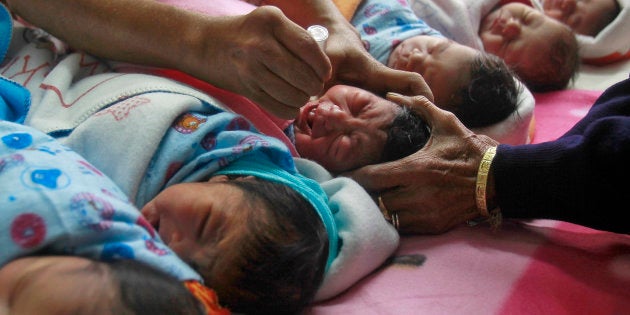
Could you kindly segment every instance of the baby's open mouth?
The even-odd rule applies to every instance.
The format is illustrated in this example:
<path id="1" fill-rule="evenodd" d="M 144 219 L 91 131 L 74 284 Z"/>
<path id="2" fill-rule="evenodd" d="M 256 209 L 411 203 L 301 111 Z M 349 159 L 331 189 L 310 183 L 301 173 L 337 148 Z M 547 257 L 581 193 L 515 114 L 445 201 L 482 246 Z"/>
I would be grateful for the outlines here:
<path id="1" fill-rule="evenodd" d="M 295 123 L 296 126 L 302 133 L 311 135 L 312 129 L 314 118 L 316 115 L 317 109 L 320 103 L 318 102 L 309 102 L 300 110 L 300 114 L 297 119 Z"/>

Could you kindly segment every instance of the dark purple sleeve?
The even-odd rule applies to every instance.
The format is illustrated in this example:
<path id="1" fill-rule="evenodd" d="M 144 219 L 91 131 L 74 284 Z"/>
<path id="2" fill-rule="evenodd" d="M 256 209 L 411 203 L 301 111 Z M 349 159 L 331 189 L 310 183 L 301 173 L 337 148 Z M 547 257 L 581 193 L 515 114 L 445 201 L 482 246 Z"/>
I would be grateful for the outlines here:
<path id="1" fill-rule="evenodd" d="M 630 196 L 630 80 L 625 80 L 606 90 L 593 106 L 587 115 L 565 134 L 557 140 L 543 143 L 517 146 L 500 145 L 492 165 L 492 172 L 495 178 L 497 201 L 504 217 L 527 219 L 543 218 L 567 221 L 598 229 L 622 233 L 630 233 L 630 220 L 625 219 L 628 213 Z"/>

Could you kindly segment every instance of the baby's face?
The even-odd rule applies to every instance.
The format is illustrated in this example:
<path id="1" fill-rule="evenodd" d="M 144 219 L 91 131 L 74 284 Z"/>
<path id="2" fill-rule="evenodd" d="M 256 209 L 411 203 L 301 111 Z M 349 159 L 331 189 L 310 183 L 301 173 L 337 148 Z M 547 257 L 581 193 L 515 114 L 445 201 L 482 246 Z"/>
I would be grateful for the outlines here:
<path id="1" fill-rule="evenodd" d="M 435 103 L 442 108 L 453 111 L 455 105 L 458 101 L 458 91 L 466 86 L 470 80 L 471 63 L 479 52 L 472 48 L 444 38 L 423 35 L 409 38 L 396 46 L 389 59 L 388 66 L 395 69 L 416 72 L 421 74 L 433 92 Z"/>
<path id="2" fill-rule="evenodd" d="M 387 129 L 392 123 L 400 109 L 398 105 L 374 94 L 359 88 L 342 85 L 338 85 L 330 88 L 322 97 L 303 106 L 295 122 L 295 137 L 297 150 L 302 157 L 316 161 L 331 172 L 339 172 L 351 170 L 366 165 L 376 163 L 380 159 L 387 137 Z"/>
<path id="3" fill-rule="evenodd" d="M 502 58 L 507 64 L 524 72 L 533 72 L 540 67 L 547 65 L 550 54 L 551 44 L 558 38 L 564 38 L 564 34 L 570 31 L 566 25 L 545 15 L 533 8 L 520 3 L 510 3 L 503 6 L 487 15 L 482 21 L 479 33 L 486 51 Z"/>
<path id="4" fill-rule="evenodd" d="M 22 258 L 12 261 L 0 269 L 0 315 L 17 314 L 115 314 L 115 310 L 111 309 L 111 305 L 118 304 L 119 295 L 109 277 L 106 264 L 96 263 L 84 258 L 72 256 L 40 256 Z M 103 269 L 94 268 L 100 265 Z"/>
<path id="5" fill-rule="evenodd" d="M 226 183 L 229 179 L 225 176 L 221 175 L 212 177 L 208 182 L 201 182 L 183 183 L 171 186 L 161 192 L 141 209 L 142 213 L 157 230 L 163 241 L 183 260 L 195 268 L 200 267 L 204 270 L 197 270 L 203 274 L 215 274 L 214 266 L 219 257 L 224 258 L 234 251 L 240 235 L 247 232 L 245 228 L 245 221 L 251 212 L 251 208 L 245 200 L 245 192 L 238 187 Z M 240 177 L 232 180 L 251 180 L 252 177 Z"/>
<path id="6" fill-rule="evenodd" d="M 545 14 L 567 25 L 577 33 L 591 36 L 595 36 L 612 21 L 617 15 L 619 10 L 616 0 L 545 0 L 543 6 Z"/>

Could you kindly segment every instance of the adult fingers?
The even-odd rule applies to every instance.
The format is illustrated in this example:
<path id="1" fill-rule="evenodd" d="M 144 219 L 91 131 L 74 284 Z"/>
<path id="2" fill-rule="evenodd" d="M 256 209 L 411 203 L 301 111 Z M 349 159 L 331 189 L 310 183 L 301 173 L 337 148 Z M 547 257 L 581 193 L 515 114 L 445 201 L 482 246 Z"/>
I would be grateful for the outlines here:
<path id="1" fill-rule="evenodd" d="M 288 53 L 277 56 L 289 64 L 289 67 L 285 67 L 283 62 L 276 62 L 267 64 L 270 70 L 277 74 L 282 78 L 291 83 L 305 88 L 304 92 L 310 95 L 315 95 L 323 89 L 324 82 L 330 79 L 332 72 L 332 66 L 329 59 L 319 45 L 305 29 L 290 20 L 279 11 L 277 15 L 272 15 L 272 31 L 277 41 Z"/>
<path id="2" fill-rule="evenodd" d="M 395 93 L 388 93 L 386 98 L 400 105 L 407 107 L 421 117 L 430 127 L 432 136 L 439 134 L 447 134 L 458 135 L 471 134 L 472 132 L 461 123 L 461 121 L 451 112 L 441 109 L 423 96 L 417 96 L 411 97 L 405 96 Z"/>
<path id="3" fill-rule="evenodd" d="M 295 119 L 299 112 L 299 107 L 293 106 L 280 102 L 273 97 L 265 93 L 262 93 L 257 96 L 252 98 L 253 101 L 260 106 L 273 115 L 281 119 Z M 302 104 L 306 104 L 305 100 Z"/>
<path id="4" fill-rule="evenodd" d="M 387 99 L 398 104 L 406 107 L 420 116 L 433 129 L 434 123 L 443 111 L 435 105 L 427 98 L 424 96 L 409 97 L 396 93 L 391 92 L 386 95 Z"/>
<path id="5" fill-rule="evenodd" d="M 239 75 L 241 82 L 259 102 L 263 99 L 265 94 L 283 104 L 294 107 L 301 107 L 311 95 L 319 95 L 323 89 L 325 81 L 329 79 L 332 71 L 332 67 L 328 58 L 308 32 L 285 17 L 279 9 L 272 7 L 261 7 L 248 14 L 243 24 L 243 39 L 239 43 L 239 50 L 231 56 L 239 67 Z"/>
<path id="6" fill-rule="evenodd" d="M 433 101 L 434 97 L 432 92 L 428 85 L 420 74 L 413 72 L 398 70 L 387 67 L 379 68 L 379 73 L 377 75 L 373 75 L 369 77 L 371 80 L 366 82 L 366 85 L 374 87 L 384 83 L 384 86 L 379 88 L 389 92 L 394 92 L 405 95 L 412 96 L 420 95 L 426 97 L 429 101 Z"/>
<path id="7" fill-rule="evenodd" d="M 277 34 L 278 41 L 280 42 L 299 59 L 304 63 L 310 67 L 320 81 L 326 81 L 330 79 L 332 74 L 332 66 L 330 61 L 324 51 L 308 32 L 296 24 L 293 24 L 288 27 L 278 27 L 274 29 L 274 33 Z M 292 69 L 293 73 L 296 69 Z"/>
<path id="8" fill-rule="evenodd" d="M 410 174 L 408 170 L 412 167 L 410 158 L 405 158 L 398 160 L 384 163 L 365 166 L 353 171 L 342 174 L 345 176 L 351 177 L 367 190 L 374 192 L 379 192 L 391 190 L 404 185 L 408 184 Z"/>

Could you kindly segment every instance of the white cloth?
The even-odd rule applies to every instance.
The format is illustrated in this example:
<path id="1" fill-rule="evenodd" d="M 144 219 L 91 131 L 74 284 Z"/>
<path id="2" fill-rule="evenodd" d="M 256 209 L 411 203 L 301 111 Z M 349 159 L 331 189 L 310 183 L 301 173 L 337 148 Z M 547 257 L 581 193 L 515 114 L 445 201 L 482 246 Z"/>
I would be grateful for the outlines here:
<path id="1" fill-rule="evenodd" d="M 478 34 L 482 18 L 490 12 L 494 6 L 498 4 L 501 0 L 409 0 L 409 3 L 416 15 L 445 36 L 457 42 L 483 51 L 483 45 Z"/>
<path id="2" fill-rule="evenodd" d="M 383 217 L 378 207 L 364 189 L 357 183 L 350 178 L 342 177 L 335 178 L 321 166 L 314 162 L 300 158 L 296 158 L 295 164 L 301 174 L 318 181 L 328 196 L 330 209 L 340 209 L 334 214 L 341 246 L 336 260 L 332 263 L 316 296 L 315 301 L 321 301 L 331 298 L 341 293 L 383 264 L 387 258 L 391 256 L 398 247 L 399 239 L 397 232 Z"/>
<path id="3" fill-rule="evenodd" d="M 617 17 L 606 27 L 595 36 L 577 35 L 577 39 L 580 47 L 580 56 L 584 59 L 606 59 L 618 55 L 625 56 L 625 59 L 629 58 L 630 50 L 630 0 L 617 0 L 621 10 Z M 611 59 L 615 61 L 618 59 Z"/>

